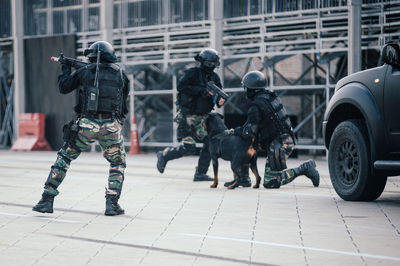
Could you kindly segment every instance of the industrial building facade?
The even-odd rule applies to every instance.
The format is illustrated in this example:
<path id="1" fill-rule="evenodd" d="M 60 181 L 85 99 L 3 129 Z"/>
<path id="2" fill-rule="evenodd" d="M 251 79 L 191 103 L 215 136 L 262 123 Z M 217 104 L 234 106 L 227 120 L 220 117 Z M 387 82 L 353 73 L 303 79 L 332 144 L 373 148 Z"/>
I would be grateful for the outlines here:
<path id="1" fill-rule="evenodd" d="M 227 127 L 234 127 L 244 122 L 248 104 L 240 85 L 241 78 L 247 71 L 260 70 L 269 78 L 268 88 L 279 92 L 292 119 L 298 140 L 297 148 L 312 151 L 323 149 L 321 131 L 322 116 L 335 84 L 340 78 L 352 72 L 376 66 L 378 62 L 380 49 L 389 40 L 398 41 L 400 34 L 400 1 L 361 0 L 181 0 L 0 0 L 0 75 L 3 80 L 12 73 L 15 78 L 15 114 L 25 112 L 26 106 L 24 60 L 27 40 L 75 34 L 75 55 L 83 60 L 82 51 L 96 40 L 107 40 L 113 44 L 117 55 L 132 81 L 132 105 L 141 137 L 140 142 L 143 147 L 162 147 L 176 143 L 176 130 L 172 120 L 176 112 L 176 83 L 183 71 L 195 64 L 193 57 L 202 49 L 208 47 L 215 48 L 221 55 L 221 66 L 218 70 L 225 88 L 231 95 L 223 110 Z M 130 125 L 126 122 L 126 134 L 129 134 Z"/>

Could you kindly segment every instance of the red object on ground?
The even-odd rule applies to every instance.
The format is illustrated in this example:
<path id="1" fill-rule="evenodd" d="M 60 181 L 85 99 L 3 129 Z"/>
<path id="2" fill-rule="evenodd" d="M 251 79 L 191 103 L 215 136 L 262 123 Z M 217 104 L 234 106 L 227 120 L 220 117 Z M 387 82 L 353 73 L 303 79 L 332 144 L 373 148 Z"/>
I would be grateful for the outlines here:
<path id="1" fill-rule="evenodd" d="M 130 143 L 130 147 L 129 154 L 141 154 L 139 142 L 139 137 L 136 122 L 135 116 L 134 118 L 133 116 L 131 126 Z"/>
<path id="2" fill-rule="evenodd" d="M 45 138 L 45 114 L 41 113 L 24 113 L 20 114 L 19 121 L 19 136 L 15 143 L 12 145 L 11 150 L 18 151 L 23 151 L 44 150 L 48 151 L 52 150 Z"/>

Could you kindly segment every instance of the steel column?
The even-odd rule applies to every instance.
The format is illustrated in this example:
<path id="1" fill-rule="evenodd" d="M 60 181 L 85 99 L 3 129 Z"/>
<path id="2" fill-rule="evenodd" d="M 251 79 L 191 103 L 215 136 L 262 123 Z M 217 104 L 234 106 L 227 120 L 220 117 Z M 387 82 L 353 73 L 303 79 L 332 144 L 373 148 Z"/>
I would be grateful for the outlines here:
<path id="1" fill-rule="evenodd" d="M 349 41 L 348 48 L 348 74 L 352 74 L 361 70 L 361 8 L 362 0 L 348 0 L 348 6 L 350 11 L 348 14 L 349 25 L 348 26 L 348 37 Z"/>
<path id="2" fill-rule="evenodd" d="M 24 41 L 24 16 L 20 15 L 24 13 L 24 8 L 23 0 L 13 0 L 12 3 L 12 20 L 13 44 L 14 66 L 14 95 L 15 93 L 14 102 L 14 121 L 15 126 L 14 133 L 14 139 L 19 133 L 19 115 L 25 112 L 25 74 Z"/>

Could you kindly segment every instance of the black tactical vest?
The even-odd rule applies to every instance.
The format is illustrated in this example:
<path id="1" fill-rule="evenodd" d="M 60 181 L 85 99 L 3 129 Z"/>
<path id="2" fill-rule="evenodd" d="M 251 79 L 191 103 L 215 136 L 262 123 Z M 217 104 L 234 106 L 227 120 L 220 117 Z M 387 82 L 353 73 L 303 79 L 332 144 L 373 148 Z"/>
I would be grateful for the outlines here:
<path id="1" fill-rule="evenodd" d="M 122 107 L 123 101 L 122 99 L 124 82 L 123 81 L 123 75 L 121 70 L 116 64 L 106 63 L 101 63 L 99 66 L 99 77 L 98 81 L 99 85 L 98 104 L 97 113 L 109 113 L 113 114 L 117 117 L 120 117 L 122 114 Z M 82 109 L 83 113 L 88 113 L 86 104 L 87 102 L 87 97 L 89 97 L 88 86 L 93 86 L 95 78 L 96 64 L 90 64 L 86 69 L 90 72 L 87 76 L 87 82 L 85 82 L 84 93 L 85 100 L 83 102 L 83 107 Z"/>
<path id="2" fill-rule="evenodd" d="M 286 133 L 291 135 L 293 138 L 293 131 L 290 120 L 280 100 L 274 92 L 267 91 L 256 95 L 253 102 L 260 110 L 261 116 L 261 122 L 259 126 L 260 138 L 263 143 L 269 143 L 279 136 Z"/>
<path id="3" fill-rule="evenodd" d="M 183 113 L 188 114 L 199 114 L 201 115 L 209 113 L 213 110 L 214 106 L 213 99 L 214 98 L 205 96 L 197 95 L 196 96 L 179 92 L 178 93 L 178 103 Z M 213 72 L 207 75 L 202 69 L 198 67 L 194 67 L 189 69 L 185 71 L 186 78 L 186 82 L 191 86 L 199 86 L 206 87 L 208 81 L 220 82 L 217 74 Z"/>

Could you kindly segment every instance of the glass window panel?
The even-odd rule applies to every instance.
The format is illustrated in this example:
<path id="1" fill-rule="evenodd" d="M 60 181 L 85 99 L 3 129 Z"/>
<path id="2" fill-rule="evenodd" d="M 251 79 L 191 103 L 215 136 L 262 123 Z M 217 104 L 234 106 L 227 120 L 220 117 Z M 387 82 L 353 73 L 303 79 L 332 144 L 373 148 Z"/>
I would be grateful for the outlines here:
<path id="1" fill-rule="evenodd" d="M 140 2 L 141 6 L 141 26 L 156 25 L 160 23 L 159 8 L 159 1 L 157 0 L 145 0 L 147 1 L 142 1 Z"/>
<path id="2" fill-rule="evenodd" d="M 100 12 L 99 7 L 92 7 L 94 8 L 89 8 L 88 29 L 88 31 L 95 31 L 99 30 L 99 24 Z"/>
<path id="3" fill-rule="evenodd" d="M 183 22 L 192 21 L 194 11 L 193 8 L 193 2 L 190 0 L 183 0 L 183 9 L 182 7 L 183 13 Z"/>
<path id="4" fill-rule="evenodd" d="M 264 0 L 264 13 L 271 13 L 274 11 L 272 10 L 273 2 L 274 0 Z"/>
<path id="5" fill-rule="evenodd" d="M 298 1 L 296 0 L 277 0 L 276 3 L 276 12 L 294 11 L 298 10 Z"/>
<path id="6" fill-rule="evenodd" d="M 261 14 L 261 10 L 262 6 L 260 5 L 262 5 L 260 0 L 250 0 L 250 15 L 256 15 Z"/>
<path id="7" fill-rule="evenodd" d="M 36 13 L 34 16 L 35 25 L 36 29 L 36 35 L 43 35 L 47 33 L 47 29 L 46 25 L 47 19 L 47 14 L 43 12 L 39 12 L 41 13 Z"/>
<path id="8" fill-rule="evenodd" d="M 10 36 L 11 36 L 11 0 L 0 0 L 0 38 L 6 38 Z"/>
<path id="9" fill-rule="evenodd" d="M 24 2 L 26 3 L 24 4 L 27 4 L 28 1 L 30 5 L 32 5 L 32 7 L 37 8 L 46 8 L 47 6 L 47 0 L 29 0 Z"/>
<path id="10" fill-rule="evenodd" d="M 317 2 L 316 4 L 317 0 L 303 0 L 302 3 L 302 9 L 312 9 L 316 8 Z"/>
<path id="11" fill-rule="evenodd" d="M 59 34 L 64 33 L 64 12 L 62 11 L 54 11 L 53 14 L 53 33 L 55 34 Z"/>
<path id="12" fill-rule="evenodd" d="M 182 21 L 182 17 L 181 10 L 182 10 L 181 1 L 179 0 L 170 0 L 170 5 L 171 3 L 170 10 L 170 22 L 173 23 L 178 23 Z"/>
<path id="13" fill-rule="evenodd" d="M 192 20 L 195 21 L 201 20 L 205 20 L 206 15 L 205 12 L 204 0 L 194 0 L 193 3 L 194 16 Z"/>
<path id="14" fill-rule="evenodd" d="M 113 28 L 120 28 L 121 26 L 121 20 L 122 16 L 120 16 L 119 11 L 120 5 L 118 4 L 114 4 L 113 9 Z"/>
<path id="15" fill-rule="evenodd" d="M 68 10 L 67 13 L 67 29 L 68 33 L 80 32 L 82 23 L 81 22 L 81 10 L 79 9 L 76 9 L 72 10 Z"/>
<path id="16" fill-rule="evenodd" d="M 82 0 L 53 0 L 53 7 L 62 7 L 67 6 L 78 5 L 82 4 Z"/>
<path id="17" fill-rule="evenodd" d="M 141 2 L 134 2 L 128 4 L 128 27 L 136 27 L 141 25 L 141 22 L 142 20 L 140 12 Z"/>
<path id="18" fill-rule="evenodd" d="M 226 18 L 243 16 L 247 16 L 248 14 L 248 0 L 224 0 L 224 17 Z"/>
<path id="19" fill-rule="evenodd" d="M 24 34 L 30 36 L 30 35 L 47 34 L 46 26 L 47 28 L 47 18 L 45 10 L 39 10 L 47 7 L 47 0 L 24 0 Z"/>

